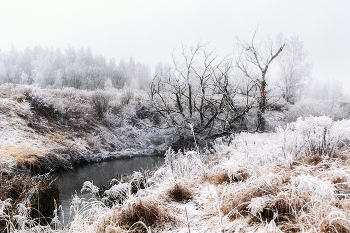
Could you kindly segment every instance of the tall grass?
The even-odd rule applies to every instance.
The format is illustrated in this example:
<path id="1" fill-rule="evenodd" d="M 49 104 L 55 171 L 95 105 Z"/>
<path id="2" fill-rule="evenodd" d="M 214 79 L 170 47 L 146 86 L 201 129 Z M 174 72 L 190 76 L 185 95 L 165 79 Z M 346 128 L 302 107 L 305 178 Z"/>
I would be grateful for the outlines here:
<path id="1" fill-rule="evenodd" d="M 232 136 L 229 140 L 217 140 L 212 152 L 207 154 L 201 154 L 196 151 L 175 152 L 170 149 L 166 152 L 165 164 L 151 173 L 135 172 L 128 177 L 112 180 L 108 186 L 101 191 L 90 182 L 86 182 L 83 188 L 96 195 L 93 199 L 87 200 L 74 196 L 71 209 L 74 219 L 65 230 L 69 232 L 153 232 L 189 230 L 193 231 L 232 232 L 250 231 L 263 232 L 350 232 L 350 175 L 348 149 L 350 122 L 345 120 L 337 122 L 332 121 L 325 117 L 309 117 L 298 121 L 283 129 L 279 129 L 273 133 L 254 134 L 244 133 Z M 15 220 L 6 218 L 6 211 L 12 204 L 9 200 L 1 201 L 2 220 L 8 224 L 3 225 L 14 231 L 18 230 L 29 231 L 39 226 L 31 220 L 23 205 L 19 205 L 16 214 L 20 217 Z M 45 231 L 53 231 L 56 222 L 52 222 Z M 317 163 L 306 160 L 313 156 L 319 156 Z M 56 227 L 57 231 L 65 231 Z"/>

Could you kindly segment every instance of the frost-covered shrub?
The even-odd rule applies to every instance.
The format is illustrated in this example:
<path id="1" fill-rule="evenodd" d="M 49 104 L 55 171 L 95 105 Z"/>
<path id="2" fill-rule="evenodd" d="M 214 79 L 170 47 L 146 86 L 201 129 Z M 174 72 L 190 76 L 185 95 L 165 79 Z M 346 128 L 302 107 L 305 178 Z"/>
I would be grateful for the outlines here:
<path id="1" fill-rule="evenodd" d="M 305 198 L 307 201 L 325 203 L 335 200 L 334 189 L 329 182 L 325 182 L 315 177 L 308 176 L 304 175 L 302 175 L 297 177 L 292 177 L 290 181 L 291 186 L 290 187 L 292 194 Z"/>
<path id="2" fill-rule="evenodd" d="M 52 100 L 48 99 L 44 99 L 36 94 L 26 92 L 25 95 L 26 99 L 30 104 L 33 111 L 40 116 L 48 117 L 54 119 L 56 119 L 60 117 L 61 113 L 57 110 L 52 102 Z"/>
<path id="3" fill-rule="evenodd" d="M 101 120 L 103 119 L 104 115 L 107 111 L 109 106 L 110 97 L 104 92 L 100 90 L 99 91 L 95 91 L 91 97 L 91 103 L 97 117 Z"/>
<path id="4" fill-rule="evenodd" d="M 87 181 L 86 180 L 83 184 L 81 191 L 82 192 L 87 191 L 94 195 L 95 195 L 99 192 L 99 188 L 97 186 L 93 185 L 93 182 Z"/>
<path id="5" fill-rule="evenodd" d="M 325 116 L 317 117 L 309 116 L 304 119 L 299 117 L 296 122 L 289 124 L 284 132 L 285 136 L 284 148 L 287 152 L 296 156 L 307 156 L 317 154 L 331 157 L 340 148 L 348 143 L 350 138 L 350 120 L 344 120 L 335 122 L 330 118 Z"/>
<path id="6" fill-rule="evenodd" d="M 114 185 L 103 193 L 107 196 L 104 199 L 103 197 L 104 202 L 109 206 L 113 205 L 114 204 L 119 204 L 119 205 L 123 204 L 126 199 L 131 196 L 131 189 L 132 187 L 130 183 L 120 183 Z"/>
<path id="7" fill-rule="evenodd" d="M 142 172 L 138 171 L 134 171 L 132 175 L 132 178 L 130 182 L 131 186 L 131 193 L 135 194 L 136 193 L 140 190 L 145 188 L 146 182 L 146 178 Z"/>
<path id="8" fill-rule="evenodd" d="M 106 226 L 111 224 L 104 223 L 104 220 L 109 218 L 109 213 L 110 209 L 103 204 L 105 203 L 92 198 L 87 201 L 83 198 L 79 198 L 76 194 L 72 200 L 71 204 L 70 213 L 74 215 L 73 221 L 69 224 L 69 232 L 104 232 L 103 230 Z"/>
<path id="9" fill-rule="evenodd" d="M 321 100 L 313 99 L 304 99 L 291 106 L 286 114 L 286 119 L 288 123 L 296 121 L 300 117 L 307 117 L 310 115 L 317 117 L 323 116 L 327 116 L 335 120 L 341 120 L 349 117 L 349 103 L 345 102 L 333 102 Z"/>
<path id="10" fill-rule="evenodd" d="M 319 117 L 310 116 L 305 118 L 299 118 L 296 122 L 288 124 L 285 128 L 280 127 L 276 128 L 276 132 L 266 133 L 248 133 L 244 132 L 239 134 L 232 135 L 224 142 L 222 138 L 217 139 L 213 147 L 216 152 L 216 156 L 221 155 L 222 159 L 233 153 L 235 156 L 235 161 L 244 164 L 265 164 L 275 162 L 290 162 L 296 158 L 303 158 L 317 155 L 321 159 L 333 157 L 340 153 L 343 150 L 348 150 L 350 141 L 350 120 L 333 121 L 331 118 L 325 116 Z"/>
<path id="11" fill-rule="evenodd" d="M 220 139 L 216 140 L 214 147 L 215 151 L 223 156 L 227 155 L 230 156 L 233 152 L 235 156 L 234 161 L 240 164 L 261 164 L 259 165 L 275 162 L 283 162 L 289 159 L 287 156 L 284 156 L 282 148 L 283 146 L 283 134 L 275 133 L 250 133 L 242 132 L 242 133 L 230 136 L 229 143 L 230 144 L 222 143 Z"/>
<path id="12" fill-rule="evenodd" d="M 128 105 L 131 101 L 134 96 L 134 93 L 132 89 L 130 88 L 128 88 L 122 92 L 121 100 L 121 104 L 124 105 Z"/>
<path id="13" fill-rule="evenodd" d="M 165 157 L 165 164 L 170 168 L 172 173 L 174 177 L 179 178 L 198 176 L 200 176 L 204 174 L 207 170 L 206 166 L 200 158 L 199 154 L 198 153 L 194 151 L 189 151 L 184 153 L 178 152 L 180 153 L 176 153 L 172 150 L 170 149 L 166 152 Z"/>

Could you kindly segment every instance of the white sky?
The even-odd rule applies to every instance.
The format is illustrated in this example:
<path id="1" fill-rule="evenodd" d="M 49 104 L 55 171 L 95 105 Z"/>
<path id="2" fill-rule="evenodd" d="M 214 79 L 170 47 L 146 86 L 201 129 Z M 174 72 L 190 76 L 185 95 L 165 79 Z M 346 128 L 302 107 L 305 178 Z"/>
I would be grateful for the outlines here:
<path id="1" fill-rule="evenodd" d="M 108 58 L 112 58 L 128 60 L 132 56 L 138 62 L 148 64 L 153 68 L 159 61 L 171 63 L 171 53 L 174 48 L 180 47 L 180 43 L 187 45 L 195 45 L 198 41 L 211 42 L 211 46 L 217 48 L 220 54 L 230 54 L 236 36 L 249 41 L 259 23 L 258 36 L 262 37 L 269 33 L 272 37 L 282 32 L 286 38 L 296 34 L 304 44 L 309 53 L 309 59 L 313 64 L 313 78 L 339 80 L 343 82 L 345 91 L 350 92 L 350 76 L 348 70 L 350 66 L 350 0 L 344 0 L 194 0 L 59 0 L 0 0 L 0 49 L 7 50 L 13 45 L 18 49 L 40 45 L 44 47 L 65 49 L 69 44 L 77 49 L 81 47 L 91 47 L 93 54 L 101 54 Z"/>

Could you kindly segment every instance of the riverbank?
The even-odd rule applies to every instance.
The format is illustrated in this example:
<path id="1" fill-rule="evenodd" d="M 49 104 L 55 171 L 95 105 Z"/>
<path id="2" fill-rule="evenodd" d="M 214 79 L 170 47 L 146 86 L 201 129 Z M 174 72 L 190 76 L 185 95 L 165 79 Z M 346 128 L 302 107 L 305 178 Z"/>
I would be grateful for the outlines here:
<path id="1" fill-rule="evenodd" d="M 111 90 L 98 93 L 109 101 L 108 109 L 104 113 L 104 118 L 100 119 L 97 114 L 92 100 L 96 92 L 71 89 L 56 90 L 52 89 L 43 89 L 33 86 L 21 86 L 1 85 L 0 90 L 0 134 L 1 168 L 2 172 L 10 172 L 16 170 L 25 170 L 35 173 L 45 173 L 63 169 L 70 169 L 85 163 L 99 162 L 105 159 L 146 155 L 152 155 L 164 153 L 167 148 L 171 143 L 170 130 L 160 130 L 155 127 L 161 127 L 161 123 L 155 114 L 147 108 L 147 95 L 142 93 L 126 93 L 125 91 Z"/>
<path id="2" fill-rule="evenodd" d="M 218 139 L 210 153 L 204 154 L 193 151 L 178 154 L 171 150 L 167 151 L 164 165 L 152 173 L 144 174 L 136 172 L 127 180 L 113 179 L 104 193 L 104 198 L 98 198 L 99 189 L 90 182 L 85 182 L 82 190 L 95 195 L 95 199 L 88 200 L 76 195 L 72 201 L 72 210 L 74 210 L 74 219 L 69 227 L 69 232 L 134 232 L 137 228 L 139 232 L 311 232 L 347 232 L 350 227 L 350 198 L 349 142 L 350 120 L 335 122 L 326 117 L 298 119 L 298 121 L 274 133 L 264 133 L 256 134 L 242 133 L 227 140 Z M 106 206 L 111 201 L 115 204 L 111 207 Z"/>

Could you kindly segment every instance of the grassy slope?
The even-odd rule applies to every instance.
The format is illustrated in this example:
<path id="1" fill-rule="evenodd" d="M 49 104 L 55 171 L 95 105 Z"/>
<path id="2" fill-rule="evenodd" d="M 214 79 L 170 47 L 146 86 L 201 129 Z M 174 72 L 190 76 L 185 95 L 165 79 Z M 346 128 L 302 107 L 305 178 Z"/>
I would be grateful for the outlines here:
<path id="1" fill-rule="evenodd" d="M 4 85 L 0 87 L 0 149 L 2 153 L 0 159 L 10 167 L 17 164 L 20 169 L 30 169 L 35 172 L 46 172 L 63 168 L 70 168 L 78 163 L 95 162 L 107 158 L 138 155 L 150 155 L 166 149 L 167 142 L 164 135 L 154 133 L 152 126 L 156 117 L 142 108 L 143 104 L 147 105 L 145 95 L 141 94 L 136 94 L 132 96 L 128 103 L 123 105 L 124 91 L 113 90 L 103 92 L 109 99 L 109 104 L 105 119 L 99 120 L 95 113 L 91 99 L 95 92 L 70 89 L 58 90 L 46 90 L 30 86 L 26 86 L 14 88 Z"/>
<path id="2" fill-rule="evenodd" d="M 3 89 L 0 101 L 0 124 L 2 128 L 0 138 L 0 147 L 2 154 L 1 159 L 4 161 L 13 161 L 21 168 L 29 169 L 31 165 L 35 166 L 43 158 L 54 151 L 58 152 L 62 152 L 74 145 L 74 150 L 86 151 L 90 149 L 90 148 L 86 140 L 82 140 L 74 136 L 70 130 L 65 130 L 52 122 L 42 118 L 42 119 L 35 118 L 35 113 L 31 110 L 30 105 L 25 99 L 22 93 L 15 91 L 11 92 L 10 90 L 6 93 Z"/>

